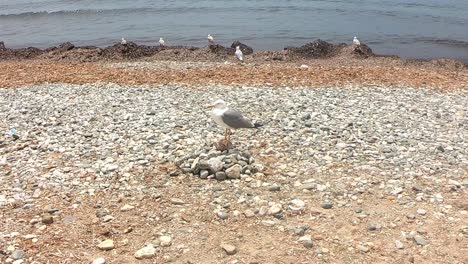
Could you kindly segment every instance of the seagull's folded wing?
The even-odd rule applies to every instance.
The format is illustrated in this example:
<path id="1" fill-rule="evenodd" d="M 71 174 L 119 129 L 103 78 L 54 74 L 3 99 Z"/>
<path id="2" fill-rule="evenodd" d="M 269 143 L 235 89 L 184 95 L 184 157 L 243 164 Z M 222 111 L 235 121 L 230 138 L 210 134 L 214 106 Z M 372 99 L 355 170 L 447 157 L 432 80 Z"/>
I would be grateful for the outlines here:
<path id="1" fill-rule="evenodd" d="M 251 121 L 244 117 L 243 116 L 239 111 L 232 109 L 227 109 L 229 110 L 225 111 L 221 117 L 223 122 L 230 127 L 235 128 L 254 128 L 255 126 Z"/>

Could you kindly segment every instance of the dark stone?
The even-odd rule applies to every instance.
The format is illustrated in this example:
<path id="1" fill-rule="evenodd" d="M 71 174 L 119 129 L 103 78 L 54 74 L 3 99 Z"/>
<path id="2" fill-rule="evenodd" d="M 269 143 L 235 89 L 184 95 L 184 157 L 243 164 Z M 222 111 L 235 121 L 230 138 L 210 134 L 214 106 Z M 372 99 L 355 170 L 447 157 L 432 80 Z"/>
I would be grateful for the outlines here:
<path id="1" fill-rule="evenodd" d="M 321 58 L 330 57 L 334 55 L 342 48 L 344 44 L 335 45 L 319 39 L 311 43 L 306 44 L 300 47 L 288 47 L 288 53 L 294 55 L 301 57 L 308 58 Z"/>
<path id="2" fill-rule="evenodd" d="M 239 46 L 241 50 L 244 55 L 248 55 L 253 53 L 253 49 L 245 44 L 244 44 L 239 41 L 234 41 L 231 46 L 232 50 L 233 48 L 235 53 L 235 50 L 238 45 Z"/>
<path id="3" fill-rule="evenodd" d="M 60 52 L 65 52 L 70 50 L 74 48 L 75 47 L 72 43 L 68 42 L 67 42 L 60 44 L 57 49 Z"/>
<path id="4" fill-rule="evenodd" d="M 5 47 L 5 45 L 3 41 L 2 41 L 0 41 L 0 51 L 7 49 Z"/>
<path id="5" fill-rule="evenodd" d="M 374 55 L 374 54 L 371 49 L 371 48 L 366 45 L 361 43 L 361 45 L 359 45 L 354 48 L 354 52 L 360 56 L 368 58 L 367 57 L 375 56 Z"/>

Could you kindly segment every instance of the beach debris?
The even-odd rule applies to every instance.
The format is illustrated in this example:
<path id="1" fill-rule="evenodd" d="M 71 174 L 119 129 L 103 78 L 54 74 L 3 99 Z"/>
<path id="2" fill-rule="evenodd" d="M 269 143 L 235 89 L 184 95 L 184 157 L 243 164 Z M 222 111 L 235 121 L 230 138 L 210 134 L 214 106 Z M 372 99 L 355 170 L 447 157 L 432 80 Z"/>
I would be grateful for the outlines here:
<path id="1" fill-rule="evenodd" d="M 299 68 L 302 70 L 308 70 L 309 68 L 309 66 L 304 64 L 302 64 Z"/>
<path id="2" fill-rule="evenodd" d="M 210 45 L 214 44 L 214 40 L 213 36 L 210 35 L 212 34 L 208 34 L 207 39 L 208 39 L 209 45 Z"/>
<path id="3" fill-rule="evenodd" d="M 127 45 L 127 42 L 125 38 L 122 38 L 121 41 L 121 45 Z"/>
<path id="4" fill-rule="evenodd" d="M 355 46 L 360 46 L 361 44 L 359 40 L 358 40 L 356 36 L 354 36 L 353 43 Z"/>
<path id="5" fill-rule="evenodd" d="M 161 47 L 164 47 L 165 45 L 165 41 L 162 37 L 159 39 L 159 43 Z"/>
<path id="6" fill-rule="evenodd" d="M 236 46 L 236 48 L 235 55 L 238 60 L 242 62 L 243 62 L 243 54 L 240 48 L 240 46 Z"/>
<path id="7" fill-rule="evenodd" d="M 18 137 L 17 132 L 15 128 L 11 128 L 10 133 L 10 134 L 13 138 L 14 141 L 15 139 L 15 141 L 19 139 L 19 135 Z"/>

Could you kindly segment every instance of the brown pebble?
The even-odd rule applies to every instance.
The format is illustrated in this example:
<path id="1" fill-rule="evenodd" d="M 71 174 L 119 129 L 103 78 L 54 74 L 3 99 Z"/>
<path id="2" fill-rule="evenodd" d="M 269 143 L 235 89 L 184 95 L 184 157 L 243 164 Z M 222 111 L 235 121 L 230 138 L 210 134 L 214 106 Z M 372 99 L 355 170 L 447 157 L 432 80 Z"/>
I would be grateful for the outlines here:
<path id="1" fill-rule="evenodd" d="M 42 217 L 42 223 L 47 224 L 52 224 L 53 222 L 53 217 L 49 215 L 46 215 Z"/>

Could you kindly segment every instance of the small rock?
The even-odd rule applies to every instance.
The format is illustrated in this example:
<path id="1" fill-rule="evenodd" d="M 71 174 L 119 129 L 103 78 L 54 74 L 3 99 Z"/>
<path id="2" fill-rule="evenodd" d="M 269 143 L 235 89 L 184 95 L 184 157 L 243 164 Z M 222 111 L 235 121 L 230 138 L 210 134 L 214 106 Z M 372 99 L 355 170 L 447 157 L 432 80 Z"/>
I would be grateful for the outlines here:
<path id="1" fill-rule="evenodd" d="M 255 215 L 255 213 L 250 209 L 248 209 L 244 211 L 244 215 L 248 218 L 254 217 Z"/>
<path id="2" fill-rule="evenodd" d="M 135 207 L 131 205 L 126 204 L 119 210 L 123 212 L 129 211 L 135 208 Z"/>
<path id="3" fill-rule="evenodd" d="M 271 185 L 273 186 L 269 186 L 268 189 L 269 191 L 274 192 L 280 191 L 281 187 L 277 185 Z"/>
<path id="4" fill-rule="evenodd" d="M 110 215 L 107 215 L 103 217 L 102 220 L 104 223 L 107 222 L 108 222 L 114 219 L 114 217 Z"/>
<path id="5" fill-rule="evenodd" d="M 169 201 L 173 204 L 176 205 L 183 205 L 186 203 L 181 199 L 177 198 L 173 198 Z"/>
<path id="6" fill-rule="evenodd" d="M 281 204 L 275 204 L 273 205 L 269 208 L 268 213 L 270 215 L 275 215 L 281 212 L 282 211 L 282 207 Z"/>
<path id="7" fill-rule="evenodd" d="M 226 173 L 224 172 L 219 171 L 221 172 L 216 172 L 215 177 L 217 180 L 222 181 L 227 179 Z"/>
<path id="8" fill-rule="evenodd" d="M 114 249 L 114 244 L 113 240 L 109 239 L 107 240 L 106 240 L 98 244 L 97 247 L 102 250 L 109 250 Z"/>
<path id="9" fill-rule="evenodd" d="M 415 235 L 413 238 L 413 239 L 417 245 L 419 245 L 424 246 L 428 244 L 426 240 L 421 236 L 419 235 Z"/>
<path id="10" fill-rule="evenodd" d="M 227 217 L 229 217 L 227 213 L 223 211 L 219 211 L 218 213 L 217 211 L 217 215 L 220 219 L 225 220 L 229 218 Z"/>
<path id="11" fill-rule="evenodd" d="M 135 252 L 134 257 L 138 259 L 146 259 L 151 258 L 156 255 L 156 250 L 152 244 L 149 244 Z"/>
<path id="12" fill-rule="evenodd" d="M 238 179 L 240 178 L 240 174 L 242 169 L 241 165 L 237 164 L 231 167 L 226 170 L 226 176 L 231 179 Z"/>
<path id="13" fill-rule="evenodd" d="M 369 223 L 371 224 L 369 224 L 367 229 L 370 231 L 375 231 L 381 229 L 381 226 L 377 224 Z"/>
<path id="14" fill-rule="evenodd" d="M 96 210 L 96 216 L 99 218 L 103 217 L 109 214 L 109 211 L 107 209 L 103 208 L 104 209 L 100 209 Z"/>
<path id="15" fill-rule="evenodd" d="M 163 247 L 168 247 L 172 245 L 172 238 L 169 236 L 161 236 L 159 237 L 160 245 Z"/>
<path id="16" fill-rule="evenodd" d="M 310 235 L 305 235 L 301 237 L 300 237 L 298 241 L 302 244 L 303 244 L 304 247 L 308 248 L 312 248 L 313 246 L 313 241 Z"/>
<path id="17" fill-rule="evenodd" d="M 302 70 L 308 70 L 309 68 L 309 66 L 304 64 L 302 64 L 299 68 Z"/>
<path id="18" fill-rule="evenodd" d="M 333 207 L 333 203 L 330 201 L 324 201 L 326 202 L 322 203 L 321 207 L 324 209 L 331 209 Z"/>
<path id="19" fill-rule="evenodd" d="M 16 250 L 12 252 L 11 257 L 12 259 L 16 260 L 23 259 L 25 254 L 26 253 L 22 250 Z"/>
<path id="20" fill-rule="evenodd" d="M 404 247 L 404 245 L 401 241 L 397 240 L 395 242 L 395 247 L 398 249 L 403 249 Z"/>
<path id="21" fill-rule="evenodd" d="M 426 214 L 426 210 L 419 208 L 421 209 L 417 209 L 417 214 L 421 215 L 425 215 Z"/>
<path id="22" fill-rule="evenodd" d="M 53 223 L 53 221 L 54 221 L 52 216 L 50 215 L 44 215 L 41 220 L 42 222 L 43 223 L 48 225 Z"/>
<path id="23" fill-rule="evenodd" d="M 369 248 L 365 246 L 361 245 L 358 245 L 357 248 L 359 251 L 365 252 L 369 252 Z"/>
<path id="24" fill-rule="evenodd" d="M 101 258 L 94 259 L 92 263 L 93 264 L 105 264 L 106 262 L 104 258 L 100 257 Z"/>
<path id="25" fill-rule="evenodd" d="M 222 170 L 224 166 L 224 164 L 220 159 L 216 158 L 212 158 L 208 160 L 208 166 L 209 170 L 211 173 L 215 173 Z"/>
<path id="26" fill-rule="evenodd" d="M 305 206 L 305 202 L 299 199 L 295 199 L 290 202 L 289 209 L 297 213 L 303 211 Z"/>
<path id="27" fill-rule="evenodd" d="M 209 173 L 209 171 L 207 170 L 201 170 L 200 173 L 200 178 L 202 179 L 206 179 L 208 177 Z"/>
<path id="28" fill-rule="evenodd" d="M 237 253 L 237 250 L 235 246 L 230 244 L 227 244 L 223 243 L 222 245 L 221 243 L 221 248 L 225 251 L 227 255 L 233 255 Z"/>

